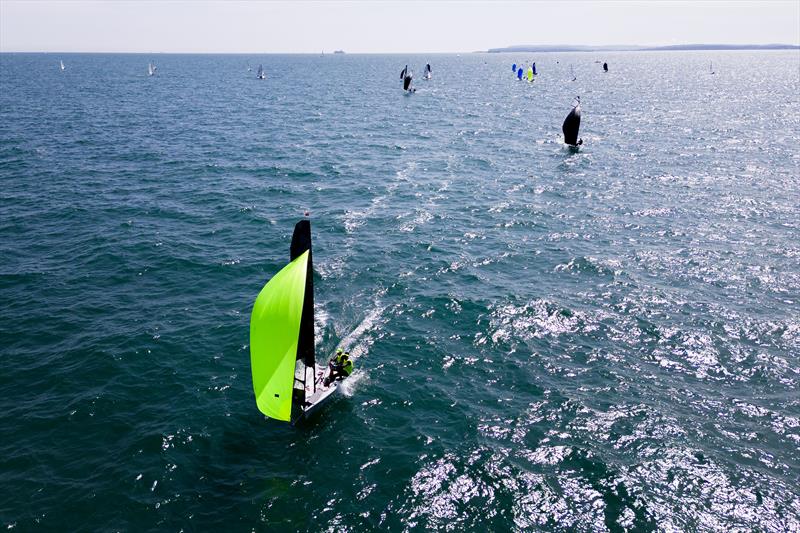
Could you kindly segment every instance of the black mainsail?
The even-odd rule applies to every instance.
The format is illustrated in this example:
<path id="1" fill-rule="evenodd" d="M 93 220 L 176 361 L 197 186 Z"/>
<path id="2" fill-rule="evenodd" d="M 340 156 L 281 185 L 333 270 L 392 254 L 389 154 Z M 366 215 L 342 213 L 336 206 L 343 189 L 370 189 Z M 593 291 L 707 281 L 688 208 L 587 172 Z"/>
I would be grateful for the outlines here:
<path id="1" fill-rule="evenodd" d="M 564 142 L 569 145 L 576 146 L 583 143 L 578 138 L 581 117 L 580 98 L 576 96 L 576 103 L 565 119 L 562 126 L 562 131 L 564 135 Z"/>
<path id="2" fill-rule="evenodd" d="M 308 250 L 306 282 L 299 331 L 296 361 L 303 363 L 295 370 L 295 386 L 294 397 L 302 406 L 305 401 L 306 383 L 308 376 L 307 368 L 311 369 L 312 388 L 315 377 L 314 303 L 312 253 L 311 240 L 311 229 L 309 220 L 300 220 L 295 227 L 290 247 L 290 260 L 294 260 Z M 297 376 L 302 375 L 302 380 Z"/>

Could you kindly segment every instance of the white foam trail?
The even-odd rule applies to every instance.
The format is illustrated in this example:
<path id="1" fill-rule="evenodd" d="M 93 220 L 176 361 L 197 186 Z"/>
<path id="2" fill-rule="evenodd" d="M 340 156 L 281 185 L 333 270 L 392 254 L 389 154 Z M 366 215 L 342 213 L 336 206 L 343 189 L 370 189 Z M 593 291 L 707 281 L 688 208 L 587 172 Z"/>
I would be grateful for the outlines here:
<path id="1" fill-rule="evenodd" d="M 368 220 L 378 211 L 384 208 L 387 204 L 386 200 L 390 196 L 397 190 L 400 182 L 409 182 L 411 174 L 416 170 L 417 164 L 415 161 L 408 161 L 404 168 L 395 172 L 395 179 L 386 186 L 385 194 L 374 197 L 371 201 L 370 205 L 364 210 L 349 210 L 345 213 L 343 222 L 345 229 L 348 234 L 352 234 L 360 227 L 366 224 Z"/>
<path id="2" fill-rule="evenodd" d="M 373 328 L 378 321 L 385 308 L 376 302 L 376 307 L 370 311 L 358 326 L 349 334 L 340 341 L 339 345 L 345 350 L 350 352 L 351 356 L 354 360 L 368 352 L 368 344 L 357 344 L 361 337 L 369 330 Z"/>
<path id="3" fill-rule="evenodd" d="M 339 387 L 339 391 L 346 397 L 352 397 L 359 384 L 363 382 L 367 379 L 367 374 L 360 370 L 355 370 L 348 378 L 342 381 Z"/>
<path id="4" fill-rule="evenodd" d="M 359 342 L 364 334 L 375 326 L 385 308 L 376 301 L 376 307 L 372 309 L 357 327 L 353 331 L 340 341 L 339 346 L 350 354 L 353 361 L 368 353 L 368 348 L 371 342 Z M 367 373 L 357 368 L 348 378 L 342 381 L 339 389 L 340 393 L 347 397 L 352 397 L 359 384 L 368 379 Z"/>
<path id="5" fill-rule="evenodd" d="M 315 343 L 319 345 L 323 339 L 323 332 L 330 319 L 329 313 L 319 304 L 315 303 L 314 307 L 315 327 Z"/>

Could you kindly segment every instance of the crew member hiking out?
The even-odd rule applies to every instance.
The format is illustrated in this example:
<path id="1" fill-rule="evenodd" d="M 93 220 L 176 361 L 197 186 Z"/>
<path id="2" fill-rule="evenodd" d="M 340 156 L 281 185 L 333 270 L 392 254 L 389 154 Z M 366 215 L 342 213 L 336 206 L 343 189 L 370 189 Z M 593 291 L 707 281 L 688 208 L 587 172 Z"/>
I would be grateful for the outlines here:
<path id="1" fill-rule="evenodd" d="M 329 362 L 329 372 L 323 383 L 326 387 L 338 379 L 343 379 L 349 376 L 353 370 L 353 364 L 350 358 L 349 352 L 345 352 L 340 348 L 336 350 L 336 354 Z"/>

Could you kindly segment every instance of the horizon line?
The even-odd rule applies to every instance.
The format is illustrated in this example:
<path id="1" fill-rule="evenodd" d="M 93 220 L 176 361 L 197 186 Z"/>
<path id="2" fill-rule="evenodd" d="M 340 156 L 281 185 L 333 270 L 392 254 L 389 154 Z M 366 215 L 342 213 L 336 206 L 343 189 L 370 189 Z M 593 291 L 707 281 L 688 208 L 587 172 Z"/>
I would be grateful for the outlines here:
<path id="1" fill-rule="evenodd" d="M 608 45 L 588 44 L 539 44 L 511 45 L 480 50 L 440 51 L 400 51 L 352 52 L 332 50 L 328 52 L 324 50 L 320 52 L 274 51 L 136 51 L 129 50 L 121 51 L 98 50 L 93 51 L 83 50 L 74 51 L 54 50 L 0 50 L 0 54 L 124 54 L 134 54 L 219 55 L 244 55 L 251 54 L 274 55 L 391 55 L 410 54 L 429 54 L 530 53 L 530 50 L 524 50 L 520 48 L 543 48 L 535 51 L 539 53 L 549 53 L 560 52 L 564 53 L 583 52 L 635 52 L 677 48 L 669 51 L 735 51 L 739 49 L 743 50 L 749 47 L 784 47 L 784 49 L 800 49 L 800 44 L 784 43 L 776 43 L 742 43 L 738 44 L 722 43 L 686 43 L 663 45 L 644 45 L 612 44 Z M 707 50 L 700 50 L 680 49 L 680 47 L 728 47 L 727 49 Z M 571 48 L 568 50 L 559 50 L 562 48 Z"/>

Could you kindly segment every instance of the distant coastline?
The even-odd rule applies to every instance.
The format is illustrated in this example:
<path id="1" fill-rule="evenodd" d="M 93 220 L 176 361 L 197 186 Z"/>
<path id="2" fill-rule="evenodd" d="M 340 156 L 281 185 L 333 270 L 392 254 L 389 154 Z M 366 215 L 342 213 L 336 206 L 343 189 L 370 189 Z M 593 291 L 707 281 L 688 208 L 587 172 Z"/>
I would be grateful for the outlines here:
<path id="1" fill-rule="evenodd" d="M 618 45 L 597 46 L 579 45 L 517 45 L 501 48 L 491 48 L 486 52 L 491 53 L 522 52 L 596 52 L 619 51 L 686 51 L 721 50 L 800 50 L 800 45 L 780 44 L 767 44 L 763 45 L 749 44 L 681 44 L 679 45 L 658 46 Z"/>

